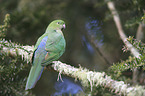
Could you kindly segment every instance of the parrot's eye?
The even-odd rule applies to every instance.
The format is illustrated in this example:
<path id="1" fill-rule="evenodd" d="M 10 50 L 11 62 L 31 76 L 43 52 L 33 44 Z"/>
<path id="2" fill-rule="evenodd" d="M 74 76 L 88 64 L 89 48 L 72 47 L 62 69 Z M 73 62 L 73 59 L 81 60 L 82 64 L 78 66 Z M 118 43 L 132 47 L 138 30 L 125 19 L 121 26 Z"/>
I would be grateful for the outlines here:
<path id="1" fill-rule="evenodd" d="M 60 22 L 57 22 L 57 24 L 60 24 Z"/>

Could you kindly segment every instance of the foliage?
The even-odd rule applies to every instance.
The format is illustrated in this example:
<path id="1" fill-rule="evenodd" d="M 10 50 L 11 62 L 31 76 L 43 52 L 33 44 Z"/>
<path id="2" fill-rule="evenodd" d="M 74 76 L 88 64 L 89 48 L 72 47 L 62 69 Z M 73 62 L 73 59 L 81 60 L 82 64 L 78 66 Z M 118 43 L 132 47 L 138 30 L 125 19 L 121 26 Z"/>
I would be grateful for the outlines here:
<path id="1" fill-rule="evenodd" d="M 119 3 L 122 3 L 121 6 L 119 5 L 118 1 L 114 0 L 116 3 L 116 5 L 118 9 L 120 16 L 123 15 L 127 16 L 125 17 L 130 17 L 125 20 L 125 25 L 124 23 L 125 27 L 130 28 L 134 27 L 134 26 L 139 24 L 142 20 L 143 19 L 141 19 L 144 14 L 144 7 L 145 9 L 144 2 L 145 4 L 144 0 L 123 0 Z"/>
<path id="2" fill-rule="evenodd" d="M 135 17 L 133 18 L 132 18 L 126 21 L 125 27 L 129 28 L 130 27 L 134 26 L 140 23 L 141 22 L 141 18 L 139 17 Z"/>
<path id="3" fill-rule="evenodd" d="M 145 55 L 145 45 L 142 41 L 141 43 L 141 40 L 137 40 L 130 36 L 129 37 L 127 40 L 137 49 L 138 49 L 138 50 L 142 57 L 143 56 Z M 126 47 L 125 49 L 127 49 Z"/>
<path id="4" fill-rule="evenodd" d="M 8 26 L 9 28 L 10 15 L 8 14 L 6 14 L 4 21 L 4 25 L 0 25 L 0 38 L 4 38 L 5 36 L 5 31 L 6 33 Z"/>
<path id="5" fill-rule="evenodd" d="M 0 58 L 0 86 L 1 84 L 0 89 L 0 95 L 3 96 L 23 96 L 21 95 L 25 96 L 32 95 L 30 91 L 30 93 L 27 93 L 29 92 L 24 90 L 26 80 L 26 76 L 25 74 L 27 70 L 26 69 L 28 66 L 27 62 L 22 60 L 21 56 L 17 55 L 18 56 L 13 56 L 13 54 L 7 54 L 2 51 L 3 48 L 5 47 L 12 48 L 16 49 L 17 48 L 23 49 L 24 48 L 20 48 L 20 44 L 19 47 L 16 47 L 16 45 L 11 43 L 10 41 L 8 46 L 7 42 L 8 43 L 9 42 L 4 39 L 2 39 L 2 37 L 5 37 L 5 34 L 8 28 L 10 19 L 10 15 L 8 14 L 6 14 L 4 22 L 4 25 L 0 25 L 0 34 L 1 38 L 2 42 L 0 42 L 0 51 L 1 49 Z"/>
<path id="6" fill-rule="evenodd" d="M 132 57 L 134 56 L 129 56 L 127 60 L 119 62 L 115 64 L 112 64 L 114 65 L 110 67 L 112 73 L 115 73 L 113 74 L 111 75 L 116 78 L 120 77 L 120 75 L 121 75 L 123 71 L 125 71 L 129 69 L 130 70 L 134 70 L 132 69 L 136 68 L 140 69 L 140 67 L 143 67 L 143 70 L 145 70 L 145 44 L 144 44 L 140 41 L 137 40 L 130 36 L 127 40 L 137 49 L 138 49 L 139 53 L 141 54 L 140 57 L 141 58 Z M 125 45 L 123 49 L 124 52 L 128 51 L 128 49 Z"/>
<path id="7" fill-rule="evenodd" d="M 141 19 L 145 25 L 145 11 L 144 14 Z"/>

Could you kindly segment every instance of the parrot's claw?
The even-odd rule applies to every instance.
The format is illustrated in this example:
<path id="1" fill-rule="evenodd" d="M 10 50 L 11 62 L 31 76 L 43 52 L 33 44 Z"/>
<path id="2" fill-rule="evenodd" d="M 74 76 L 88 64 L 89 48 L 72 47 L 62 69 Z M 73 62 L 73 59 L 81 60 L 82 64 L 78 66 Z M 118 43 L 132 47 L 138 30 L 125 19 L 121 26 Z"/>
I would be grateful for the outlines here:
<path id="1" fill-rule="evenodd" d="M 61 72 L 59 72 L 58 76 L 57 81 L 59 81 L 59 77 L 62 82 L 63 82 L 61 75 Z"/>

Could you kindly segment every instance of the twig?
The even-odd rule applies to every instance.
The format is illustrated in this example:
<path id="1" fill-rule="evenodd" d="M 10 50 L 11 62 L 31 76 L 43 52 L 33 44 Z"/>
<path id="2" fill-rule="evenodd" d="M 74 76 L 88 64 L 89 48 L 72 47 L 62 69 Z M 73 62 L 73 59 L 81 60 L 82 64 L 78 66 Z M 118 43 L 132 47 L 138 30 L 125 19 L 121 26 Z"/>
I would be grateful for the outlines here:
<path id="1" fill-rule="evenodd" d="M 118 30 L 118 32 L 120 36 L 120 37 L 124 43 L 128 48 L 133 55 L 133 56 L 137 58 L 141 58 L 139 57 L 140 55 L 140 54 L 136 48 L 128 41 L 127 42 L 127 37 L 124 32 L 122 27 L 119 15 L 115 7 L 113 2 L 112 1 L 108 1 L 107 3 L 108 7 L 111 12 L 113 16 L 114 21 Z"/>
<path id="2" fill-rule="evenodd" d="M 95 50 L 95 52 L 99 54 L 104 61 L 105 61 L 107 65 L 111 65 L 111 62 L 108 60 L 100 49 L 95 42 L 95 38 L 92 36 L 87 35 L 89 34 L 85 34 L 86 37 L 89 41 Z"/>
<path id="3" fill-rule="evenodd" d="M 136 35 L 136 39 L 138 40 L 142 40 L 144 37 L 144 29 L 143 31 L 144 28 L 143 23 L 140 23 L 138 27 L 138 29 Z"/>

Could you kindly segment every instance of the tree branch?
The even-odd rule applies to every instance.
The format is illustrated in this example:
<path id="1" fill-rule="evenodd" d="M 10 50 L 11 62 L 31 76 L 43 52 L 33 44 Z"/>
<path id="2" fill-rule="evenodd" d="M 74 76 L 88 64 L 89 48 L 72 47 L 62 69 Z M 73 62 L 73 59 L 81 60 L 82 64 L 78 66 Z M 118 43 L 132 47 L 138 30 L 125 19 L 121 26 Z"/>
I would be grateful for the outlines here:
<path id="1" fill-rule="evenodd" d="M 24 61 L 27 61 L 27 63 L 31 62 L 31 59 L 34 46 L 21 46 L 17 44 L 10 42 L 12 41 L 9 42 L 3 39 L 3 41 L 0 41 L 0 48 L 2 48 L 1 52 L 5 53 L 6 54 L 14 57 L 17 56 L 21 56 L 23 61 L 24 58 Z"/>
<path id="2" fill-rule="evenodd" d="M 124 32 L 122 27 L 119 15 L 115 7 L 113 2 L 112 1 L 108 1 L 107 3 L 108 7 L 111 12 L 113 16 L 114 21 L 118 30 L 118 32 L 120 36 L 120 37 L 124 43 L 133 55 L 134 57 L 139 58 L 140 54 L 136 48 L 128 41 L 127 42 L 127 37 Z"/>
<path id="3" fill-rule="evenodd" d="M 143 22 L 141 22 L 138 27 L 136 35 L 136 39 L 138 40 L 142 40 L 144 37 L 144 26 Z"/>
<path id="4" fill-rule="evenodd" d="M 122 81 L 118 81 L 111 79 L 111 77 L 106 75 L 105 72 L 97 72 L 89 71 L 88 69 L 84 69 L 80 67 L 81 68 L 76 68 L 72 66 L 65 64 L 59 61 L 54 61 L 52 65 L 51 66 L 53 69 L 61 74 L 67 75 L 76 79 L 80 80 L 82 82 L 82 86 L 87 87 L 91 86 L 90 89 L 94 91 L 93 88 L 99 86 L 103 86 L 101 87 L 107 88 L 113 92 L 117 94 L 120 94 L 130 96 L 145 96 L 145 89 L 142 87 L 141 86 L 131 87 L 127 84 L 126 84 Z M 11 43 L 13 44 L 8 43 L 10 42 L 4 41 L 0 41 L 0 44 L 1 52 L 5 53 L 12 56 L 16 56 L 20 55 L 22 58 L 28 62 L 30 62 L 30 57 L 31 59 L 33 47 L 31 46 L 22 46 Z M 8 45 L 15 45 L 15 48 L 9 48 Z"/>
<path id="5" fill-rule="evenodd" d="M 113 16 L 114 21 L 118 30 L 118 32 L 120 36 L 120 37 L 129 50 L 130 50 L 131 54 L 134 54 L 132 55 L 137 58 L 141 58 L 139 57 L 140 55 L 140 54 L 136 48 L 128 41 L 127 42 L 127 37 L 124 32 L 122 27 L 119 15 L 117 11 L 113 2 L 112 1 L 108 1 L 107 3 L 108 7 L 111 12 Z M 138 72 L 137 68 L 134 68 L 133 73 L 133 80 L 132 78 L 133 84 L 135 84 L 137 83 L 137 76 Z M 141 30 L 140 28 L 139 31 Z M 137 33 L 139 33 L 138 31 Z"/>

